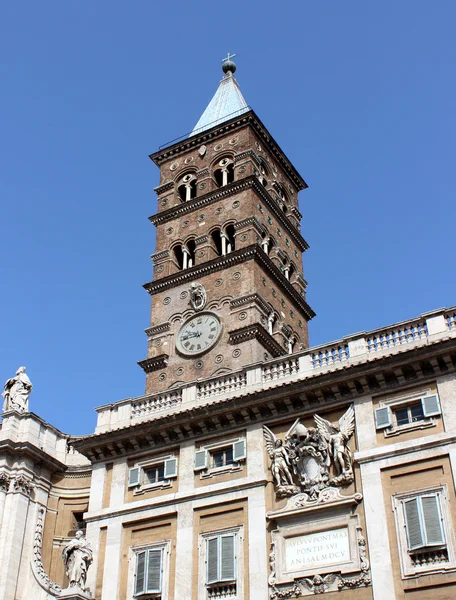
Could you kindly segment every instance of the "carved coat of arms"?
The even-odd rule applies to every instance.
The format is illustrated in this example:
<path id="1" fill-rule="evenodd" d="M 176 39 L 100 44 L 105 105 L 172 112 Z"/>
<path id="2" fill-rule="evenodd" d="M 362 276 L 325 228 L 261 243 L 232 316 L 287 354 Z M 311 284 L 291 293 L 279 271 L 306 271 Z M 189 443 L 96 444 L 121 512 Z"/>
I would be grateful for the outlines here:
<path id="1" fill-rule="evenodd" d="M 283 439 L 277 437 L 268 427 L 264 426 L 263 431 L 277 493 L 280 496 L 289 496 L 303 492 L 308 495 L 309 500 L 314 500 L 322 490 L 328 487 L 347 485 L 353 481 L 353 460 L 348 443 L 353 434 L 355 425 L 353 406 L 350 406 L 336 424 L 332 423 L 318 415 L 314 415 L 315 427 L 308 428 L 297 419 L 290 428 Z"/>

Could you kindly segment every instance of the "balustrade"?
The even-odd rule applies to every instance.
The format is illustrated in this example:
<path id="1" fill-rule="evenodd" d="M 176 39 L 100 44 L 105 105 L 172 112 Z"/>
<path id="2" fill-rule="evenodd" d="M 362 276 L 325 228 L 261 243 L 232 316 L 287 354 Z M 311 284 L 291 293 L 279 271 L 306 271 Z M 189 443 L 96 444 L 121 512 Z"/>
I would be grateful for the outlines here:
<path id="1" fill-rule="evenodd" d="M 414 342 L 415 341 L 427 337 L 427 327 L 425 321 L 416 321 L 418 322 L 405 324 L 396 328 L 386 330 L 377 332 L 367 338 L 367 342 L 368 352 L 374 352 L 393 347 Z"/>
<path id="2" fill-rule="evenodd" d="M 218 379 L 214 379 L 198 384 L 197 389 L 197 398 L 200 400 L 223 394 L 229 394 L 239 390 L 246 386 L 247 380 L 245 371 L 222 377 Z"/>
<path id="3" fill-rule="evenodd" d="M 149 415 L 151 413 L 161 410 L 172 408 L 174 407 L 182 402 L 182 390 L 178 390 L 166 393 L 155 396 L 142 398 L 137 400 L 132 403 L 131 412 L 132 418 L 137 418 Z"/>
<path id="4" fill-rule="evenodd" d="M 274 363 L 265 365 L 262 370 L 262 378 L 263 382 L 267 382 L 272 381 L 293 375 L 299 373 L 299 360 L 297 357 L 282 359 Z"/>
<path id="5" fill-rule="evenodd" d="M 348 359 L 349 355 L 349 351 L 348 344 L 341 344 L 337 345 L 334 345 L 327 348 L 323 348 L 311 353 L 312 367 L 316 368 L 335 365 Z"/>

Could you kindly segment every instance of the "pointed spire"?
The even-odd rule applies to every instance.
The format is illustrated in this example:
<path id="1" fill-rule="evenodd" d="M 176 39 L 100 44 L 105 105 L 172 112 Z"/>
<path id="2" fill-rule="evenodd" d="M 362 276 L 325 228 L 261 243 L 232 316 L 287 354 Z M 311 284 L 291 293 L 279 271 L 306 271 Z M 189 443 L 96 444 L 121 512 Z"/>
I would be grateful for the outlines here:
<path id="1" fill-rule="evenodd" d="M 249 108 L 241 92 L 237 82 L 233 75 L 236 70 L 236 64 L 231 60 L 235 55 L 228 54 L 227 58 L 223 59 L 222 64 L 222 68 L 224 75 L 215 94 L 197 123 L 190 135 L 195 135 L 220 123 L 228 120 L 249 110 Z"/>

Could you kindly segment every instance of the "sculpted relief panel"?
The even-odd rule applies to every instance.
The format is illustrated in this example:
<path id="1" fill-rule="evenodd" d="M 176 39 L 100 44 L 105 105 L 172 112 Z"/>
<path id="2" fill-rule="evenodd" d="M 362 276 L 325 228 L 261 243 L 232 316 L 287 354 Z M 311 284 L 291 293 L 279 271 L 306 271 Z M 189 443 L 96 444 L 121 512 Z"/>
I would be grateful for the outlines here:
<path id="1" fill-rule="evenodd" d="M 315 500 L 321 491 L 329 487 L 336 487 L 353 483 L 353 460 L 348 443 L 354 432 L 354 409 L 351 405 L 336 425 L 317 415 L 314 415 L 315 427 L 308 428 L 297 419 L 286 434 L 283 440 L 277 437 L 268 427 L 264 426 L 263 430 L 268 454 L 271 460 L 271 469 L 274 479 L 276 490 L 278 496 L 292 496 L 299 493 L 304 493 L 310 501 Z"/>

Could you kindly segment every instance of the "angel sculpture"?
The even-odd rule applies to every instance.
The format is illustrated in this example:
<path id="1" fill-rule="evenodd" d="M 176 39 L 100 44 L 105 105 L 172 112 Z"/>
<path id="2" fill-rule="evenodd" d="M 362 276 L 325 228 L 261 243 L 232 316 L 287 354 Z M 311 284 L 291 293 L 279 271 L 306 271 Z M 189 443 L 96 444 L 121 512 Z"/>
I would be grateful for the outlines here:
<path id="1" fill-rule="evenodd" d="M 307 589 L 315 594 L 322 594 L 329 591 L 329 587 L 337 578 L 337 574 L 332 573 L 325 576 L 315 575 L 312 579 L 306 578 L 301 578 L 300 583 L 304 584 Z"/>
<path id="2" fill-rule="evenodd" d="M 268 454 L 272 462 L 271 466 L 271 470 L 277 486 L 278 488 L 289 487 L 295 487 L 290 469 L 290 460 L 288 456 L 286 448 L 283 445 L 283 441 L 275 436 L 275 435 L 267 426 L 262 426 Z"/>
<path id="3" fill-rule="evenodd" d="M 339 420 L 338 426 L 315 414 L 314 419 L 317 425 L 318 431 L 321 437 L 327 442 L 332 460 L 336 470 L 336 475 L 347 475 L 352 473 L 352 458 L 350 450 L 348 446 L 348 442 L 354 431 L 355 426 L 353 405 L 351 405 Z"/>

